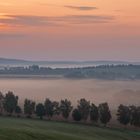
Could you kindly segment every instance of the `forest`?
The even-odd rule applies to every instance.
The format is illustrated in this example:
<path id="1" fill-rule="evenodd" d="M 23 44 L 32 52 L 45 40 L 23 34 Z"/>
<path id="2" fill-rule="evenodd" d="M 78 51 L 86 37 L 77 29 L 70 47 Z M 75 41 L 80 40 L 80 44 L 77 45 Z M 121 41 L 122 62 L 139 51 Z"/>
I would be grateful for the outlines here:
<path id="1" fill-rule="evenodd" d="M 5 76 L 12 75 L 33 75 L 31 76 L 38 75 L 47 76 L 51 75 L 56 76 L 61 76 L 67 78 L 94 78 L 98 79 L 117 80 L 135 80 L 140 79 L 140 65 L 105 65 L 86 67 L 68 68 L 55 68 L 45 67 L 41 67 L 37 65 L 31 65 L 33 66 L 19 67 L 5 67 L 0 69 L 0 76 L 7 75 Z"/>

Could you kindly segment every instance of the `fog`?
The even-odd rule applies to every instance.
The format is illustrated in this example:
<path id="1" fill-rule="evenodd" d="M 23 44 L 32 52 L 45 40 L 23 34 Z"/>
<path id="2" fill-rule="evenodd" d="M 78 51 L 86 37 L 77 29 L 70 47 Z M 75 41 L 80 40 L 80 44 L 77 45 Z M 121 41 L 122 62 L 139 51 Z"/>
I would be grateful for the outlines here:
<path id="1" fill-rule="evenodd" d="M 85 98 L 98 105 L 100 103 L 104 102 L 108 102 L 111 107 L 112 108 L 117 107 L 120 103 L 124 104 L 131 105 L 131 104 L 138 105 L 140 104 L 140 81 L 121 81 L 109 80 L 111 81 L 103 80 L 98 80 L 92 79 L 80 80 L 60 79 L 41 79 L 37 78 L 31 79 L 12 79 L 9 78 L 5 79 L 0 79 L 0 92 L 1 90 L 4 94 L 5 93 L 10 90 L 11 91 L 12 91 L 17 95 L 18 95 L 20 99 L 20 103 L 23 103 L 24 99 L 27 98 L 37 101 L 37 102 L 41 102 L 45 100 L 45 98 L 49 98 L 53 100 L 57 100 L 58 101 L 65 98 L 70 99 L 73 103 L 73 105 L 76 105 L 77 101 L 81 98 Z"/>

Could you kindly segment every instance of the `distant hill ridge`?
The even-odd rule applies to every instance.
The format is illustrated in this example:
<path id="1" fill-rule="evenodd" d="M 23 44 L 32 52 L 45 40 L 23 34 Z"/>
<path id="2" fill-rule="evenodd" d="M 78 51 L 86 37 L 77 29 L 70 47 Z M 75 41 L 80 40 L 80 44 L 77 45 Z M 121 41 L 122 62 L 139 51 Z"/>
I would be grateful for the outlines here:
<path id="1" fill-rule="evenodd" d="M 45 64 L 43 65 L 52 64 L 76 64 L 74 65 L 78 64 L 82 64 L 97 65 L 102 65 L 115 64 L 119 64 L 117 65 L 122 64 L 129 64 L 140 65 L 140 62 L 136 62 L 120 61 L 34 61 L 19 59 L 2 58 L 1 58 L 0 59 L 0 65 L 20 65 L 18 64 L 30 65 L 34 64 L 38 65 L 42 65 Z"/>

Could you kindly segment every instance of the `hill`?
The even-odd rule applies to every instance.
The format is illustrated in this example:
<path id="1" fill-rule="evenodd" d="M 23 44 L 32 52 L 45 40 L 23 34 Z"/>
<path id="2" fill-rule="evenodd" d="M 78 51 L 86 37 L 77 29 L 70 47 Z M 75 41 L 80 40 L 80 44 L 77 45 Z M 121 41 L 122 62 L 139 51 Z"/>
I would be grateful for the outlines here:
<path id="1" fill-rule="evenodd" d="M 15 59 L 1 58 L 0 59 L 0 65 L 12 65 L 25 64 L 30 64 L 30 61 L 23 60 Z"/>
<path id="2" fill-rule="evenodd" d="M 140 132 L 116 129 L 102 128 L 84 125 L 78 124 L 73 124 L 61 122 L 42 121 L 25 119 L 11 118 L 6 118 L 0 117 L 0 140 L 139 140 L 140 138 Z"/>
<path id="3" fill-rule="evenodd" d="M 136 65 L 140 64 L 139 62 L 135 62 L 119 61 L 32 61 L 28 60 L 16 59 L 4 58 L 0 58 L 0 65 L 34 65 L 32 64 L 39 65 L 58 65 L 59 68 L 59 65 L 65 65 L 67 66 L 72 65 L 76 66 L 76 65 L 80 66 L 79 65 L 83 66 L 87 65 L 86 66 L 104 65 L 115 64 L 113 65 L 128 64 L 136 64 Z"/>

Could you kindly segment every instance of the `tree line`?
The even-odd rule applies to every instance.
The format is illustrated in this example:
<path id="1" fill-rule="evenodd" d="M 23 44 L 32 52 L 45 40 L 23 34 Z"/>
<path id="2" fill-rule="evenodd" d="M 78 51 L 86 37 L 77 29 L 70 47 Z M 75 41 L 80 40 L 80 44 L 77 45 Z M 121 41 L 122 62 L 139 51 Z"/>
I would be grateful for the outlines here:
<path id="1" fill-rule="evenodd" d="M 113 80 L 118 79 L 132 79 L 130 80 L 140 79 L 140 65 L 125 65 L 121 64 L 123 65 L 104 65 L 87 67 L 67 68 L 55 68 L 45 67 L 41 67 L 37 65 L 34 65 L 26 67 L 5 67 L 0 69 L 0 75 L 4 75 L 8 76 L 9 74 L 10 76 L 17 75 L 15 76 L 24 75 L 28 76 L 43 75 L 47 75 L 45 76 L 52 75 L 57 76 L 57 75 L 61 76 L 60 75 L 66 78 L 88 78 L 105 79 L 109 79 Z"/>
<path id="2" fill-rule="evenodd" d="M 83 98 L 78 101 L 77 107 L 74 108 L 70 100 L 66 99 L 59 102 L 55 101 L 52 101 L 49 99 L 47 97 L 44 103 L 35 103 L 34 101 L 27 99 L 25 99 L 23 108 L 20 107 L 18 102 L 19 100 L 18 96 L 17 96 L 12 92 L 9 91 L 8 93 L 4 94 L 0 92 L 0 115 L 5 115 L 5 114 L 9 116 L 16 115 L 17 117 L 21 117 L 26 116 L 27 118 L 31 118 L 35 115 L 41 119 L 45 117 L 50 120 L 55 116 L 61 116 L 66 120 L 71 117 L 73 121 L 80 122 L 85 122 L 90 119 L 90 120 L 93 124 L 97 124 L 101 123 L 105 126 L 109 123 L 112 117 L 110 109 L 108 103 L 102 103 L 97 106 L 89 101 Z M 118 107 L 117 114 L 117 119 L 121 124 L 126 125 L 130 124 L 136 127 L 140 127 L 140 106 L 129 106 L 121 105 Z"/>

